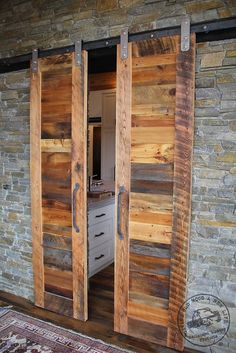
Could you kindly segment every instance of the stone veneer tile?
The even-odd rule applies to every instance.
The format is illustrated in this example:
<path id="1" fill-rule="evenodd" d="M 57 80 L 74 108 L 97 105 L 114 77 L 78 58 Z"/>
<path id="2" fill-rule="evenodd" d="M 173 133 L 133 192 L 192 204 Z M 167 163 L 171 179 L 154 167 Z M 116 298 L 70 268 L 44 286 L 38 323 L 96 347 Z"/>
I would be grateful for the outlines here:
<path id="1" fill-rule="evenodd" d="M 195 127 L 196 131 L 194 144 L 193 169 L 192 218 L 190 248 L 190 261 L 188 281 L 188 296 L 204 292 L 210 293 L 219 297 L 228 307 L 231 314 L 231 323 L 235 322 L 232 319 L 235 315 L 236 303 L 235 291 L 236 281 L 236 260 L 235 239 L 236 229 L 235 198 L 236 194 L 234 172 L 236 165 L 235 153 L 236 149 L 236 132 L 232 129 L 236 114 L 236 107 L 234 103 L 236 78 L 236 63 L 232 62 L 231 66 L 222 68 L 225 63 L 226 48 L 230 51 L 235 50 L 236 40 L 222 41 L 202 44 L 198 45 L 197 55 L 200 65 L 196 67 L 196 94 Z M 236 326 L 232 324 L 227 338 L 211 348 L 212 353 L 235 352 Z M 218 97 L 216 108 L 218 113 L 204 104 L 198 102 Z M 199 350 L 209 352 L 208 346 L 206 349 L 198 347 Z M 188 343 L 186 344 L 193 348 L 197 348 Z"/>

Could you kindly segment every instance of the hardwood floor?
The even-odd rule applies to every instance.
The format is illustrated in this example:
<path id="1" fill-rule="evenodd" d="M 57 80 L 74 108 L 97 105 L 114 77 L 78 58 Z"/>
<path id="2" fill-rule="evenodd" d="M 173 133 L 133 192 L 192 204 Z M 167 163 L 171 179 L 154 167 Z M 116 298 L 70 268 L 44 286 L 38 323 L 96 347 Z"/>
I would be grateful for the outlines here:
<path id="1" fill-rule="evenodd" d="M 113 326 L 114 302 L 114 267 L 115 266 L 111 265 L 89 279 L 89 306 L 88 304 L 89 309 L 89 320 L 93 320 L 91 321 L 104 324 L 111 329 Z"/>
<path id="2" fill-rule="evenodd" d="M 110 266 L 92 277 L 89 282 L 89 320 L 86 322 L 81 322 L 77 320 L 56 314 L 44 309 L 38 308 L 29 301 L 20 297 L 0 291 L 0 306 L 11 305 L 16 310 L 24 313 L 64 327 L 102 340 L 109 343 L 140 353 L 173 353 L 177 351 L 164 347 L 139 339 L 117 333 L 113 331 L 113 314 L 114 292 L 114 270 L 113 266 Z M 196 353 L 197 351 L 185 348 L 184 353 Z"/>

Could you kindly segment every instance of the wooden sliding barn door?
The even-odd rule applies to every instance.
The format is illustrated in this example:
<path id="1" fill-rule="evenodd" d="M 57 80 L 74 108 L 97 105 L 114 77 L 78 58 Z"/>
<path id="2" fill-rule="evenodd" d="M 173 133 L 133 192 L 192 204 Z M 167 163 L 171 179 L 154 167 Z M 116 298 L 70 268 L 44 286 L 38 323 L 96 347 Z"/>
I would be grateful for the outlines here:
<path id="1" fill-rule="evenodd" d="M 31 74 L 31 175 L 32 211 L 33 257 L 35 292 L 35 304 L 39 306 L 58 313 L 83 320 L 87 320 L 87 203 L 86 199 L 87 145 L 87 52 L 82 52 L 82 65 L 76 66 L 74 54 L 60 55 L 39 59 L 38 66 L 38 72 Z"/>
<path id="2" fill-rule="evenodd" d="M 117 89 L 116 176 L 117 208 L 116 260 L 115 267 L 115 327 L 116 331 L 181 350 L 183 349 L 183 339 L 178 328 L 177 319 L 179 308 L 185 299 L 188 252 L 188 234 L 190 219 L 191 195 L 191 163 L 193 132 L 194 79 L 195 63 L 195 38 L 192 34 L 190 51 L 180 52 L 180 37 L 176 36 L 142 41 L 135 43 L 129 43 L 129 52 L 128 59 L 120 60 L 120 45 L 117 52 Z M 184 313 L 180 313 L 180 324 L 184 324 Z"/>

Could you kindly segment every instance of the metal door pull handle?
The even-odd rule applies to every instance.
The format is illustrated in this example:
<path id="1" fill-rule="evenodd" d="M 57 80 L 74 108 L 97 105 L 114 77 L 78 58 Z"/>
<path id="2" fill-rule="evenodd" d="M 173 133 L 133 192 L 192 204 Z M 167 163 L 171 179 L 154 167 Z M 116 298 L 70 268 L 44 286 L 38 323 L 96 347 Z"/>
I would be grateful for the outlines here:
<path id="1" fill-rule="evenodd" d="M 104 257 L 106 255 L 102 254 L 99 256 L 94 258 L 96 259 L 94 260 L 98 260 Z"/>
<path id="2" fill-rule="evenodd" d="M 96 218 L 98 218 L 102 217 L 106 215 L 107 214 L 103 213 L 99 215 L 96 215 Z"/>
<path id="3" fill-rule="evenodd" d="M 105 234 L 103 233 L 105 232 L 100 232 L 102 233 L 96 234 L 95 233 L 94 237 L 99 237 Z"/>
<path id="4" fill-rule="evenodd" d="M 124 186 L 120 186 L 119 188 L 118 199 L 117 216 L 117 231 L 120 239 L 122 240 L 124 239 L 124 235 L 121 228 L 121 198 L 122 196 L 126 191 Z"/>
<path id="5" fill-rule="evenodd" d="M 76 215 L 77 211 L 76 206 L 77 204 L 76 199 L 77 191 L 78 191 L 80 186 L 79 183 L 76 183 L 73 191 L 73 226 L 77 234 L 78 233 L 80 232 L 80 229 L 76 222 Z"/>

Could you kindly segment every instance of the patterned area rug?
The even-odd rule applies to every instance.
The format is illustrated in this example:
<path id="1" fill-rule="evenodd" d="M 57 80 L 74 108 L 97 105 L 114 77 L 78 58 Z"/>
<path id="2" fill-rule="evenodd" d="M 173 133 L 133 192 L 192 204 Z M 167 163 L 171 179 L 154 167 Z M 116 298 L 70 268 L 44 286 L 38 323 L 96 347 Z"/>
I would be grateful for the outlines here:
<path id="1" fill-rule="evenodd" d="M 117 347 L 109 345 L 103 342 L 59 327 L 8 309 L 2 309 L 0 312 L 0 353 L 78 353 L 104 353 L 120 353 L 129 352 Z"/>

